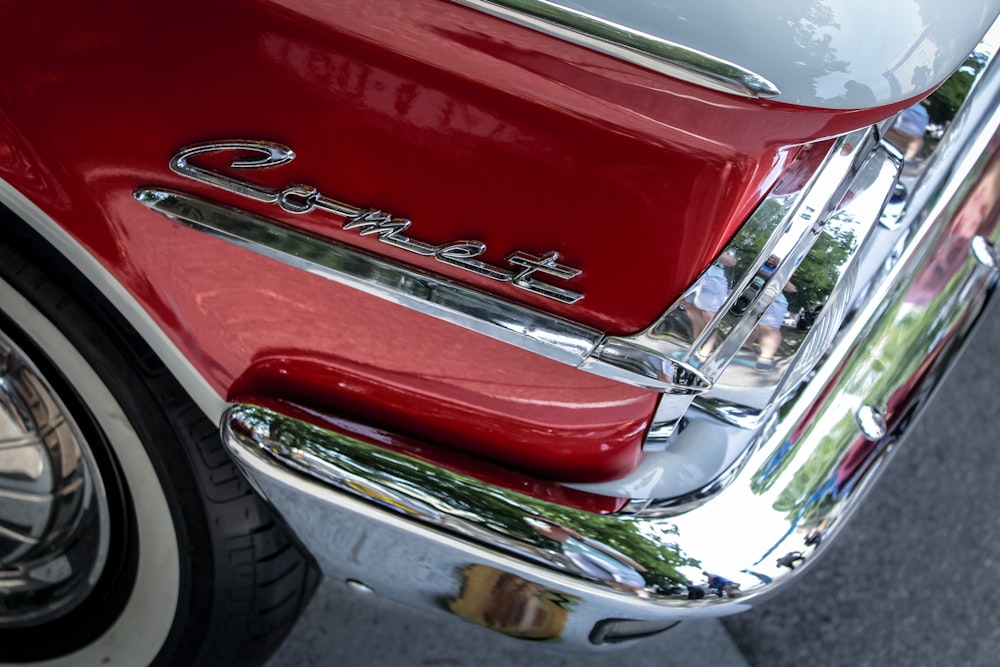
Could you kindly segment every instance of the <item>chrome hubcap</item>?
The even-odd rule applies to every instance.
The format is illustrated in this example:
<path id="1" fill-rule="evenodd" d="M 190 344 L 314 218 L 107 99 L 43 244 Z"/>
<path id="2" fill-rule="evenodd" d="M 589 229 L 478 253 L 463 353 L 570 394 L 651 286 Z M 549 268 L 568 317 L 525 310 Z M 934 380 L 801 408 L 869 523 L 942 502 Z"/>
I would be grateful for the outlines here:
<path id="1" fill-rule="evenodd" d="M 0 330 L 0 628 L 36 625 L 58 618 L 78 606 L 95 588 L 107 561 L 110 536 L 108 503 L 100 473 L 92 452 L 62 400 L 25 351 Z"/>

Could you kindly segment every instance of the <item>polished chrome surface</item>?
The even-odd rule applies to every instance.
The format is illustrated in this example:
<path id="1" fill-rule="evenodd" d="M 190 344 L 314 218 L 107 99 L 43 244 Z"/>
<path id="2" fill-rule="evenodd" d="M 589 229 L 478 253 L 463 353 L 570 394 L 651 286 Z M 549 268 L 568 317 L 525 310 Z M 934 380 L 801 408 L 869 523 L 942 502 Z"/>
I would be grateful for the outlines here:
<path id="1" fill-rule="evenodd" d="M 27 626 L 48 621 L 67 613 L 86 598 L 95 586 L 105 564 L 109 543 L 109 514 L 101 477 L 88 446 L 68 411 L 28 355 L 0 330 L 0 628 Z"/>
<path id="2" fill-rule="evenodd" d="M 287 147 L 274 142 L 260 141 L 223 141 L 219 142 L 207 142 L 186 147 L 173 156 L 169 163 L 170 169 L 174 172 L 207 184 L 267 203 L 280 203 L 282 198 L 282 190 L 263 187 L 191 163 L 190 159 L 199 155 L 233 151 L 240 152 L 244 157 L 235 159 L 229 164 L 232 169 L 252 169 L 279 166 L 291 162 L 295 157 L 295 153 Z M 285 209 L 297 213 L 302 211 L 289 207 Z M 256 155 L 252 158 L 246 158 L 246 154 Z"/>
<path id="3" fill-rule="evenodd" d="M 1000 232 L 1000 72 L 994 68 L 983 79 L 911 196 L 906 241 L 899 257 L 849 320 L 809 382 L 800 386 L 783 402 L 778 418 L 763 427 L 731 482 L 708 502 L 674 513 L 596 515 L 521 495 L 339 433 L 327 431 L 259 407 L 235 406 L 225 421 L 225 439 L 231 451 L 319 559 L 327 574 L 361 579 L 387 596 L 441 611 L 441 601 L 459 597 L 468 568 L 489 567 L 531 584 L 543 597 L 565 600 L 566 618 L 560 620 L 559 638 L 568 643 L 587 644 L 592 629 L 606 619 L 669 620 L 740 611 L 755 597 L 773 590 L 805 567 L 829 544 L 950 364 L 993 289 L 999 272 L 976 261 L 968 248 L 976 235 L 996 244 Z M 398 572 L 370 567 L 380 553 L 398 550 L 421 567 L 401 579 Z M 858 413 L 863 406 L 877 406 L 885 421 L 885 436 L 872 440 L 859 424 Z"/>
<path id="4" fill-rule="evenodd" d="M 768 195 L 728 248 L 690 293 L 707 290 L 714 271 L 724 271 L 727 257 L 744 271 L 730 286 L 718 313 L 696 307 L 697 298 L 681 299 L 650 327 L 633 336 L 609 337 L 594 329 L 506 301 L 324 238 L 314 236 L 277 221 L 173 191 L 152 188 L 136 191 L 136 199 L 175 221 L 272 258 L 606 378 L 668 394 L 661 401 L 649 442 L 668 437 L 694 397 L 710 389 L 755 331 L 760 339 L 772 305 L 783 300 L 781 290 L 824 229 L 846 226 L 860 210 L 860 224 L 868 224 L 869 198 L 880 205 L 891 188 L 892 162 L 879 147 L 870 128 L 843 136 L 835 143 L 817 174 L 796 192 Z M 295 156 L 289 148 L 269 141 L 232 141 L 196 144 L 181 150 L 169 163 L 172 170 L 194 180 L 298 214 L 321 210 L 343 219 L 342 230 L 376 236 L 381 242 L 489 277 L 570 304 L 583 296 L 537 279 L 538 274 L 571 280 L 580 271 L 560 263 L 557 252 L 536 256 L 518 250 L 506 258 L 515 269 L 509 270 L 479 261 L 486 245 L 476 240 L 434 245 L 407 236 L 411 221 L 378 211 L 356 208 L 321 194 L 314 186 L 298 184 L 273 189 L 191 163 L 191 157 L 234 154 L 229 167 L 237 171 L 288 164 Z M 753 379 L 758 411 L 767 405 L 785 374 L 785 367 L 761 369 Z M 744 407 L 724 393 L 718 400 L 721 413 L 740 414 Z M 830 324 L 816 331 L 835 331 L 836 318 L 829 313 L 822 319 Z M 818 305 L 832 292 L 835 282 L 819 290 Z M 839 206 L 851 195 L 859 201 Z M 800 374 L 810 366 L 800 362 Z"/>
<path id="5" fill-rule="evenodd" d="M 898 178 L 902 162 L 879 144 L 861 164 L 852 169 L 847 191 L 832 198 L 834 209 L 821 227 L 812 227 L 809 250 L 783 252 L 780 238 L 767 263 L 758 269 L 754 279 L 777 280 L 781 288 L 776 299 L 766 307 L 753 329 L 729 359 L 724 371 L 718 376 L 711 391 L 698 399 L 698 406 L 729 421 L 751 428 L 757 425 L 767 412 L 811 372 L 833 340 L 856 297 L 857 261 Z M 787 279 L 777 270 L 764 272 L 771 259 L 785 263 L 792 271 Z M 752 249 L 754 241 L 743 236 L 736 243 L 747 242 Z M 745 290 L 736 302 L 745 298 Z"/>
<path id="6" fill-rule="evenodd" d="M 974 257 L 982 264 L 990 268 L 996 268 L 1000 262 L 1000 250 L 993 244 L 981 236 L 975 236 L 970 245 L 970 249 Z"/>
<path id="7" fill-rule="evenodd" d="M 914 232 L 926 222 L 928 203 L 942 196 L 940 190 L 950 177 L 954 155 L 975 130 L 975 106 L 965 110 L 963 103 L 969 95 L 978 96 L 987 64 L 993 59 L 996 41 L 986 40 L 971 54 L 962 67 L 932 95 L 878 124 L 879 150 L 890 163 L 903 161 L 902 173 L 876 225 L 855 251 L 843 281 L 851 290 L 837 287 L 815 321 L 803 318 L 808 312 L 793 312 L 781 333 L 792 339 L 803 334 L 798 329 L 810 329 L 806 355 L 824 353 L 813 330 L 830 322 L 828 315 L 832 308 L 847 309 L 847 319 L 855 318 L 872 302 L 905 254 Z M 767 420 L 775 419 L 782 411 L 782 396 L 793 387 L 787 373 L 779 392 L 768 410 L 742 412 L 731 409 L 718 420 L 720 410 L 711 410 L 715 395 L 727 390 L 724 377 L 684 415 L 685 431 L 646 447 L 649 453 L 634 472 L 614 482 L 580 486 L 581 490 L 618 497 L 634 498 L 631 508 L 670 512 L 706 499 L 721 488 L 751 450 L 770 430 Z M 969 244 L 973 257 L 988 268 L 994 265 L 991 254 L 997 246 L 977 232 Z M 818 241 L 812 252 L 828 262 L 847 247 Z M 867 195 L 871 188 L 860 196 L 851 195 L 845 209 L 856 212 L 866 198 L 873 214 L 878 200 Z M 753 366 L 755 350 L 746 346 L 728 371 Z M 953 244 L 952 252 L 962 256 L 968 248 Z M 840 259 L 833 266 L 845 265 Z M 796 368 L 804 367 L 795 359 Z M 834 217 L 843 218 L 843 210 Z"/>
<path id="8" fill-rule="evenodd" d="M 459 3 L 525 26 L 682 80 L 712 89 L 752 98 L 770 98 L 780 94 L 778 88 L 768 80 L 744 67 L 709 54 L 644 32 L 636 27 L 624 26 L 595 14 L 562 4 L 545 0 L 454 0 Z"/>
<path id="9" fill-rule="evenodd" d="M 882 413 L 874 407 L 869 405 L 865 405 L 858 409 L 856 416 L 858 425 L 863 435 L 871 440 L 878 440 L 884 437 L 888 431 L 888 425 Z"/>
<path id="10" fill-rule="evenodd" d="M 762 349 L 778 336 L 767 320 L 785 300 L 781 292 L 822 233 L 840 243 L 852 224 L 853 251 L 875 219 L 894 182 L 894 162 L 876 142 L 874 129 L 853 132 L 836 141 L 816 175 L 797 191 L 768 195 L 713 266 L 688 293 L 646 330 L 631 336 L 611 337 L 589 328 L 511 303 L 343 245 L 331 239 L 321 239 L 281 223 L 181 193 L 150 188 L 134 193 L 140 202 L 178 222 L 278 260 L 602 376 L 663 393 L 649 443 L 667 438 L 688 408 L 692 397 L 710 390 L 752 335 L 761 340 Z M 230 155 L 231 170 L 250 170 L 282 165 L 294 160 L 294 151 L 280 144 L 250 139 L 195 144 L 180 150 L 169 163 L 172 170 L 191 179 L 298 214 L 322 210 L 342 219 L 342 229 L 424 256 L 567 303 L 578 301 L 583 295 L 540 281 L 538 274 L 570 280 L 581 272 L 560 262 L 556 251 L 538 257 L 519 250 L 506 257 L 513 271 L 477 260 L 487 247 L 480 241 L 461 241 L 436 246 L 407 236 L 412 221 L 375 210 L 357 208 L 321 194 L 315 186 L 298 184 L 275 189 L 192 163 L 192 157 Z M 770 404 L 789 364 L 776 357 L 776 348 L 768 358 L 769 366 L 749 375 L 729 373 L 738 393 L 735 398 L 724 390 L 714 400 L 719 412 L 748 419 L 747 410 L 761 411 Z M 715 311 L 707 310 L 695 295 L 709 291 L 730 265 L 743 271 L 730 285 L 713 287 L 715 292 L 728 292 Z M 842 294 L 850 292 L 837 278 L 817 288 L 796 276 L 812 294 L 814 310 L 823 307 L 838 284 Z M 831 335 L 839 321 L 834 308 L 826 308 L 819 331 Z M 850 261 L 832 262 L 824 256 L 817 260 L 828 273 L 844 270 Z M 799 354 L 798 374 L 807 373 L 813 358 Z M 740 404 L 753 393 L 753 409 Z M 820 340 L 811 346 L 821 351 L 826 345 Z"/>
<path id="11" fill-rule="evenodd" d="M 552 251 L 538 257 L 522 251 L 511 252 L 505 260 L 515 268 L 510 269 L 491 265 L 478 259 L 486 250 L 486 244 L 476 240 L 463 240 L 434 245 L 411 238 L 405 234 L 412 225 L 411 221 L 379 210 L 358 208 L 323 195 L 315 186 L 294 183 L 281 189 L 268 188 L 191 163 L 190 158 L 220 153 L 238 155 L 230 163 L 230 168 L 240 170 L 259 169 L 283 165 L 292 161 L 296 153 L 286 146 L 272 142 L 253 140 L 234 140 L 230 141 L 200 143 L 183 148 L 171 159 L 169 166 L 174 172 L 203 183 L 262 202 L 275 204 L 288 213 L 306 214 L 317 210 L 331 214 L 343 220 L 342 229 L 363 236 L 374 235 L 382 243 L 464 269 L 493 280 L 512 283 L 516 287 L 571 305 L 582 299 L 585 295 L 540 281 L 536 276 L 542 274 L 565 280 L 580 276 L 581 270 L 559 263 L 559 253 Z"/>
<path id="12" fill-rule="evenodd" d="M 353 579 L 349 579 L 343 583 L 354 592 L 369 595 L 376 593 L 373 589 L 362 582 Z"/>
<path id="13" fill-rule="evenodd" d="M 593 356 L 600 357 L 612 341 L 645 350 L 659 357 L 671 358 L 698 373 L 711 388 L 696 400 L 699 407 L 728 421 L 751 428 L 815 366 L 841 324 L 853 297 L 854 261 L 895 184 L 901 166 L 895 155 L 880 145 L 875 130 L 865 128 L 837 139 L 816 174 L 797 190 L 772 192 L 760 205 L 712 265 L 657 323 L 631 337 L 605 340 Z M 647 444 L 669 439 L 688 408 L 688 399 L 664 398 L 661 402 Z"/>

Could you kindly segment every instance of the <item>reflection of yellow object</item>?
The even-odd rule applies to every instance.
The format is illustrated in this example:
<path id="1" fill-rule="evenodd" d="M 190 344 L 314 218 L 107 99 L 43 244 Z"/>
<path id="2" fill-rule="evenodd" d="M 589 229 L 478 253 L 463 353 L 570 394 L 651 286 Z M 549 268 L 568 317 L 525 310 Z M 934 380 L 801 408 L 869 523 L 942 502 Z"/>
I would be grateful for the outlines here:
<path id="1" fill-rule="evenodd" d="M 348 481 L 345 485 L 365 497 L 380 503 L 392 506 L 408 514 L 417 515 L 417 512 L 381 491 L 371 487 L 363 485 L 353 481 Z"/>
<path id="2" fill-rule="evenodd" d="M 556 639 L 561 636 L 570 610 L 577 602 L 577 598 L 549 589 L 513 574 L 484 565 L 472 565 L 464 570 L 465 579 L 459 597 L 449 602 L 448 608 L 459 617 L 496 631 L 523 639 L 546 640 Z"/>

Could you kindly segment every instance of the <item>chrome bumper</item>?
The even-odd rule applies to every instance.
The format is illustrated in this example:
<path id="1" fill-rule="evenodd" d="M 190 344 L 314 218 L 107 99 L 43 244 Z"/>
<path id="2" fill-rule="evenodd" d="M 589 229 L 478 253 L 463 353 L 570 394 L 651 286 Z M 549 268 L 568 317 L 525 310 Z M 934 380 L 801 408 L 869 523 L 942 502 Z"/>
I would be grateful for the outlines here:
<path id="1" fill-rule="evenodd" d="M 828 544 L 945 372 L 986 303 L 996 278 L 1000 173 L 997 130 L 1000 125 L 1000 78 L 996 69 L 984 76 L 912 195 L 901 256 L 846 325 L 814 376 L 781 406 L 740 468 L 710 500 L 683 513 L 676 507 L 642 515 L 596 515 L 539 500 L 428 464 L 424 461 L 250 405 L 233 405 L 222 425 L 227 446 L 265 497 L 278 509 L 331 578 L 363 583 L 379 594 L 413 605 L 454 614 L 513 635 L 588 647 L 657 630 L 677 620 L 741 612 L 755 598 L 775 590 L 810 563 Z M 693 585 L 711 575 L 715 588 Z"/>

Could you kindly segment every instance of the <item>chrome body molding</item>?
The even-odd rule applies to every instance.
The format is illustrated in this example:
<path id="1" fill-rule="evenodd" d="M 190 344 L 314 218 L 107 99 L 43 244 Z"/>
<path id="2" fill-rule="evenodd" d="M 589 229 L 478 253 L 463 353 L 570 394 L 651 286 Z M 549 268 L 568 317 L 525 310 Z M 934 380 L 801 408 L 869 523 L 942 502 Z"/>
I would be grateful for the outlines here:
<path id="1" fill-rule="evenodd" d="M 780 94 L 778 88 L 764 77 L 742 66 L 655 35 L 645 33 L 639 27 L 622 25 L 599 15 L 560 3 L 543 0 L 453 0 L 459 3 L 505 19 L 673 77 L 708 88 L 751 98 L 770 98 Z"/>
<path id="2" fill-rule="evenodd" d="M 779 417 L 758 430 L 744 461 L 732 471 L 732 480 L 708 502 L 692 506 L 629 508 L 639 514 L 596 515 L 534 499 L 250 404 L 232 407 L 223 426 L 226 445 L 262 491 L 296 531 L 330 576 L 361 581 L 379 594 L 429 609 L 470 616 L 461 602 L 471 579 L 498 572 L 563 601 L 566 614 L 558 635 L 567 644 L 590 645 L 594 630 L 608 619 L 663 622 L 740 611 L 758 596 L 775 590 L 809 564 L 829 544 L 944 373 L 991 295 L 999 271 L 973 256 L 973 238 L 994 246 L 1000 237 L 1000 194 L 1000 69 L 989 68 L 911 195 L 900 258 L 872 283 L 872 291 L 844 326 L 810 380 L 784 399 Z M 479 603 L 490 605 L 488 589 Z"/>
<path id="3" fill-rule="evenodd" d="M 589 359 L 605 335 L 597 330 L 499 298 L 330 240 L 316 238 L 272 220 L 171 190 L 144 188 L 134 192 L 135 198 L 153 210 L 178 223 L 286 264 L 546 357 L 603 376 L 659 392 L 685 396 L 705 391 L 710 385 L 699 372 L 671 359 L 651 356 L 644 350 L 629 350 L 617 357 L 606 354 L 600 359 Z"/>
<path id="4" fill-rule="evenodd" d="M 559 253 L 552 251 L 538 257 L 522 251 L 514 251 L 505 260 L 515 268 L 508 269 L 491 265 L 478 259 L 486 250 L 486 244 L 476 240 L 463 240 L 434 245 L 411 238 L 405 234 L 413 222 L 376 209 L 362 209 L 325 196 L 313 185 L 296 184 L 280 189 L 267 188 L 192 164 L 189 159 L 198 155 L 235 152 L 242 155 L 231 162 L 230 167 L 237 170 L 258 169 L 283 165 L 292 161 L 296 153 L 286 146 L 271 141 L 240 141 L 208 142 L 182 148 L 170 161 L 170 167 L 175 173 L 259 201 L 278 205 L 284 211 L 300 215 L 320 210 L 343 220 L 342 229 L 364 236 L 375 235 L 380 242 L 466 270 L 499 282 L 509 282 L 517 287 L 570 305 L 582 299 L 584 295 L 540 281 L 535 274 L 544 274 L 566 280 L 579 276 L 580 270 L 558 262 Z M 257 156 L 248 159 L 247 154 Z"/>
<path id="5" fill-rule="evenodd" d="M 865 164 L 804 260 L 796 267 L 784 300 L 772 305 L 753 333 L 709 391 L 695 397 L 676 433 L 668 422 L 665 437 L 654 427 L 646 442 L 647 455 L 634 472 L 608 483 L 574 485 L 587 492 L 633 499 L 629 509 L 668 512 L 703 502 L 731 481 L 757 443 L 771 431 L 785 401 L 829 350 L 830 342 L 845 335 L 841 323 L 867 314 L 874 300 L 882 299 L 882 283 L 904 256 L 912 234 L 924 224 L 927 204 L 945 195 L 942 189 L 950 182 L 955 155 L 982 121 L 982 102 L 956 106 L 956 101 L 989 95 L 989 83 L 979 80 L 993 69 L 994 44 L 987 38 L 962 69 L 927 99 L 876 126 L 880 155 Z M 682 300 L 670 329 L 691 341 L 707 320 L 701 309 L 715 310 L 723 299 L 746 280 L 746 252 L 761 245 L 752 230 L 744 229 Z M 995 245 L 977 231 L 966 248 L 981 265 L 994 268 Z M 892 180 L 893 164 L 903 161 L 904 168 L 876 225 L 870 225 L 871 215 L 878 208 L 879 192 Z M 869 405 L 857 411 L 858 424 L 871 433 L 878 433 L 881 407 Z M 919 108 L 935 110 L 924 138 L 904 130 L 925 114 Z M 770 359 L 761 359 L 768 343 Z M 759 272 L 752 279 L 761 284 Z"/>
<path id="6" fill-rule="evenodd" d="M 979 262 L 985 266 L 993 268 L 1000 265 L 1000 251 L 997 247 L 982 236 L 976 236 L 972 242 L 972 249 L 973 255 Z"/>
<path id="7" fill-rule="evenodd" d="M 613 482 L 579 485 L 581 491 L 634 499 L 628 507 L 666 512 L 704 502 L 729 482 L 758 442 L 770 432 L 785 400 L 829 349 L 843 321 L 860 316 L 881 293 L 882 282 L 904 254 L 909 237 L 924 221 L 926 203 L 944 195 L 940 192 L 951 176 L 950 166 L 959 147 L 968 141 L 972 114 L 982 114 L 982 108 L 955 106 L 956 99 L 980 96 L 988 84 L 978 82 L 992 68 L 993 47 L 988 37 L 960 71 L 927 99 L 876 125 L 880 157 L 866 164 L 808 254 L 795 269 L 786 298 L 772 305 L 753 333 L 709 391 L 695 398 L 682 420 L 683 429 L 672 433 L 673 424 L 651 430 L 645 447 L 648 454 L 635 471 Z M 718 305 L 746 280 L 746 252 L 760 246 L 752 230 L 745 227 L 683 299 L 683 307 L 674 312 L 673 335 L 687 334 L 689 343 L 708 319 L 701 309 L 718 310 L 705 304 L 713 297 Z M 994 268 L 995 245 L 978 232 L 970 241 L 972 257 L 985 266 Z M 882 191 L 900 159 L 905 165 L 876 226 L 869 223 Z M 919 107 L 935 109 L 934 124 L 922 138 L 904 130 L 920 117 Z M 858 424 L 871 433 L 878 433 L 880 408 L 870 405 L 858 410 Z M 752 279 L 762 285 L 759 272 Z"/>
<path id="8" fill-rule="evenodd" d="M 821 108 L 854 109 L 885 106 L 919 96 L 935 87 L 957 69 L 1000 13 L 999 0 L 957 0 L 948 4 L 935 0 L 887 0 L 877 4 L 826 0 L 773 0 L 763 12 L 758 5 L 721 0 L 629 1 L 617 0 L 453 0 L 460 3 L 592 49 L 698 85 L 750 97 L 772 97 L 780 102 Z"/>
<path id="9" fill-rule="evenodd" d="M 577 365 L 588 355 L 602 336 L 598 331 L 523 307 L 340 244 L 316 238 L 284 226 L 275 221 L 174 191 L 158 189 L 142 189 L 135 192 L 135 198 L 153 210 L 181 224 L 286 264 L 382 298 L 568 364 Z"/>

